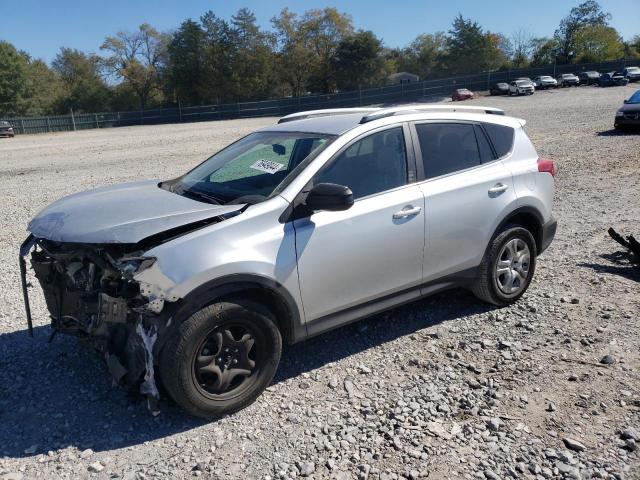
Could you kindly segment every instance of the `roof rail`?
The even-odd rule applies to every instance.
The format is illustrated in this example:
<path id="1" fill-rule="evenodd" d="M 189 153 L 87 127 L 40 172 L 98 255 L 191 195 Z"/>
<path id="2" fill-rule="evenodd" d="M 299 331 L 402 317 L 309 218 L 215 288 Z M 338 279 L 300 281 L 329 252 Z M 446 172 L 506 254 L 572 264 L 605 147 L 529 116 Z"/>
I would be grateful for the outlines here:
<path id="1" fill-rule="evenodd" d="M 327 109 L 307 111 L 299 112 L 287 115 L 279 119 L 278 123 L 284 123 L 296 120 L 333 115 L 363 113 L 361 114 L 366 114 L 380 110 L 380 108 L 338 108 L 334 109 Z"/>
<path id="2" fill-rule="evenodd" d="M 504 110 L 492 107 L 470 106 L 427 105 L 409 105 L 407 106 L 401 106 L 378 109 L 362 117 L 360 123 L 363 124 L 378 119 L 401 114 L 407 114 L 417 112 L 431 111 L 438 112 L 457 112 L 500 115 L 505 115 Z"/>

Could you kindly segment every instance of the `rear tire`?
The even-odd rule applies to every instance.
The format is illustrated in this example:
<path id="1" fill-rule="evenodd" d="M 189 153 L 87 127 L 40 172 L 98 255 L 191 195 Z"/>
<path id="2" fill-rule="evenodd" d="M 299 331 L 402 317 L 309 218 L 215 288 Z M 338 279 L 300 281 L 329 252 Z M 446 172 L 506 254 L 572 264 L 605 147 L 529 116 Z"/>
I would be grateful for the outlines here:
<path id="1" fill-rule="evenodd" d="M 530 231 L 523 227 L 516 225 L 506 225 L 492 240 L 486 251 L 478 270 L 478 278 L 472 288 L 474 295 L 485 302 L 500 306 L 505 306 L 516 302 L 527 290 L 535 271 L 537 251 L 535 241 Z"/>
<path id="2" fill-rule="evenodd" d="M 160 354 L 159 368 L 162 382 L 173 399 L 190 414 L 201 418 L 214 418 L 235 412 L 253 403 L 270 383 L 277 370 L 282 348 L 281 334 L 272 316 L 259 305 L 245 300 L 231 300 L 213 304 L 199 310 L 182 323 L 173 338 L 169 339 Z"/>

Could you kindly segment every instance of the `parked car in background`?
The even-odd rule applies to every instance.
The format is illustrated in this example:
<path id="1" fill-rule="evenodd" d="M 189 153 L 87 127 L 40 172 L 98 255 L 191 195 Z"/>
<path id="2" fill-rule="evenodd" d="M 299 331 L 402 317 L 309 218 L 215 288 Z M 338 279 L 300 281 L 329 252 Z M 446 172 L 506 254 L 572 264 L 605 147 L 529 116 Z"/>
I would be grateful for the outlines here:
<path id="1" fill-rule="evenodd" d="M 512 81 L 509 85 L 509 95 L 532 95 L 535 91 L 534 85 L 531 81 L 522 79 Z"/>
<path id="2" fill-rule="evenodd" d="M 598 85 L 601 87 L 620 86 L 624 86 L 628 84 L 629 80 L 620 72 L 610 72 L 602 74 L 598 80 Z"/>
<path id="3" fill-rule="evenodd" d="M 499 82 L 494 85 L 490 90 L 490 94 L 493 95 L 508 95 L 509 93 L 509 84 L 504 82 Z"/>
<path id="4" fill-rule="evenodd" d="M 469 90 L 465 88 L 459 88 L 461 89 L 456 89 L 452 94 L 451 99 L 452 97 L 452 101 L 460 101 L 474 98 L 474 93 Z"/>
<path id="5" fill-rule="evenodd" d="M 580 82 L 578 77 L 574 74 L 570 73 L 568 74 L 563 74 L 557 77 L 558 86 L 563 87 L 579 86 Z"/>
<path id="6" fill-rule="evenodd" d="M 10 123 L 6 121 L 0 121 L 0 137 L 4 136 L 9 137 L 14 137 L 14 131 Z"/>
<path id="7" fill-rule="evenodd" d="M 614 123 L 614 127 L 617 129 L 622 129 L 630 127 L 640 128 L 640 90 L 637 90 L 629 99 L 624 101 L 624 105 L 616 112 Z"/>
<path id="8" fill-rule="evenodd" d="M 585 71 L 583 72 L 579 72 L 577 75 L 580 85 L 592 85 L 597 84 L 600 77 L 600 73 L 596 71 Z"/>
<path id="9" fill-rule="evenodd" d="M 627 67 L 623 69 L 622 74 L 631 82 L 639 81 L 640 79 L 640 68 L 636 66 L 630 66 L 632 67 Z"/>
<path id="10" fill-rule="evenodd" d="M 550 76 L 538 76 L 533 79 L 533 83 L 536 89 L 540 89 L 557 88 L 558 84 L 557 80 Z"/>

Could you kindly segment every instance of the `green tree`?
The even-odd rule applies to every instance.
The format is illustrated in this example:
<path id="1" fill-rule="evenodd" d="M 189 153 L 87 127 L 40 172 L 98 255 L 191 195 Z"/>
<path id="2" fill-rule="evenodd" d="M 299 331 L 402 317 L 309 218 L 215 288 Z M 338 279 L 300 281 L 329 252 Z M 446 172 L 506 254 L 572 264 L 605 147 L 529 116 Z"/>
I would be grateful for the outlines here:
<path id="1" fill-rule="evenodd" d="M 556 39 L 544 37 L 539 37 L 532 40 L 531 66 L 535 67 L 548 65 L 556 63 L 556 58 L 558 47 L 558 43 Z"/>
<path id="2" fill-rule="evenodd" d="M 205 74 L 205 32 L 199 23 L 190 19 L 184 21 L 173 35 L 167 49 L 167 88 L 175 95 L 176 99 L 188 105 L 197 105 L 203 102 L 203 85 L 206 81 Z"/>
<path id="3" fill-rule="evenodd" d="M 315 57 L 312 66 L 312 74 L 309 80 L 311 89 L 328 93 L 336 89 L 335 77 L 333 78 L 332 60 L 339 44 L 343 38 L 352 34 L 354 30 L 351 17 L 331 7 L 327 7 L 321 10 L 317 9 L 306 11 L 302 19 L 302 28 L 306 32 L 308 45 Z"/>
<path id="4" fill-rule="evenodd" d="M 232 79 L 234 87 L 234 94 L 237 100 L 256 100 L 270 97 L 274 90 L 274 57 L 275 35 L 261 31 L 257 24 L 255 15 L 248 9 L 242 8 L 231 19 L 231 24 L 234 44 L 233 49 Z"/>
<path id="5" fill-rule="evenodd" d="M 458 15 L 454 21 L 451 29 L 447 38 L 447 52 L 443 59 L 444 67 L 449 74 L 455 74 L 493 70 L 499 67 L 505 60 L 505 55 L 500 48 L 504 37 L 490 32 L 485 33 L 478 23 L 462 17 L 462 15 Z"/>
<path id="6" fill-rule="evenodd" d="M 9 116 L 20 115 L 24 113 L 26 105 L 27 85 L 27 62 L 25 56 L 16 50 L 12 44 L 4 41 L 0 41 L 0 116 Z"/>
<path id="7" fill-rule="evenodd" d="M 624 45 L 620 36 L 614 28 L 603 25 L 588 25 L 576 31 L 574 36 L 575 56 L 578 62 L 596 62 L 619 59 L 624 56 Z"/>
<path id="8" fill-rule="evenodd" d="M 29 59 L 26 70 L 26 105 L 25 114 L 38 116 L 56 113 L 55 108 L 56 103 L 64 91 L 64 87 L 58 76 L 44 61 L 39 59 L 33 60 Z"/>
<path id="9" fill-rule="evenodd" d="M 385 60 L 382 55 L 382 42 L 370 31 L 361 31 L 345 38 L 339 43 L 332 59 L 332 66 L 338 89 L 349 90 L 383 84 L 388 74 Z"/>
<path id="10" fill-rule="evenodd" d="M 204 79 L 202 83 L 203 92 L 202 96 L 205 103 L 220 103 L 234 100 L 233 71 L 233 65 L 235 58 L 235 45 L 234 32 L 228 22 L 218 17 L 213 12 L 208 11 L 201 18 L 202 27 L 204 32 Z"/>
<path id="11" fill-rule="evenodd" d="M 626 58 L 640 58 L 640 35 L 637 35 L 630 40 L 631 41 L 624 42 L 624 54 Z"/>
<path id="12" fill-rule="evenodd" d="M 140 108 L 145 108 L 153 97 L 160 96 L 160 75 L 166 58 L 166 47 L 169 41 L 169 37 L 145 23 L 141 25 L 136 32 L 120 32 L 115 36 L 107 37 L 100 48 L 110 55 L 104 59 L 104 64 L 108 71 L 129 86 L 137 95 Z"/>
<path id="13" fill-rule="evenodd" d="M 95 55 L 88 55 L 78 50 L 69 48 L 61 48 L 52 63 L 52 68 L 63 86 L 55 101 L 55 109 L 57 113 L 68 113 L 71 108 L 77 112 L 96 112 L 109 110 L 110 92 L 100 73 L 100 59 Z"/>
<path id="14" fill-rule="evenodd" d="M 314 56 L 311 49 L 307 28 L 297 14 L 291 12 L 288 8 L 284 8 L 279 15 L 272 18 L 271 22 L 276 34 L 277 44 L 276 59 L 280 81 L 288 86 L 292 96 L 300 96 L 306 91 L 314 60 Z"/>
<path id="15" fill-rule="evenodd" d="M 603 11 L 599 3 L 595 0 L 587 0 L 576 7 L 572 8 L 569 14 L 561 20 L 559 27 L 555 32 L 554 37 L 557 43 L 557 56 L 560 62 L 571 62 L 575 60 L 576 56 L 576 48 L 575 37 L 577 32 L 584 27 L 597 25 L 606 26 L 611 17 L 609 13 Z"/>
<path id="16" fill-rule="evenodd" d="M 409 72 L 419 75 L 423 80 L 437 76 L 442 69 L 442 63 L 447 47 L 447 39 L 444 32 L 437 32 L 434 34 L 422 34 L 417 37 L 405 48 L 398 53 L 396 60 L 397 70 Z"/>

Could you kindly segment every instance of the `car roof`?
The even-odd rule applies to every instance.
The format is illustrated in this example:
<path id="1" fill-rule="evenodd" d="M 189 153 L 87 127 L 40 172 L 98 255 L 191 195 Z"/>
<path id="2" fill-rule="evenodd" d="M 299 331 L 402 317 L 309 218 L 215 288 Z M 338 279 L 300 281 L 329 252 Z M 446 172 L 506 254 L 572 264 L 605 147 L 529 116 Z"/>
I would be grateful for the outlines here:
<path id="1" fill-rule="evenodd" d="M 334 110 L 327 110 L 326 114 L 322 115 L 317 111 L 313 111 L 313 116 L 304 119 L 305 112 L 297 113 L 303 118 L 298 120 L 285 118 L 280 123 L 262 128 L 257 131 L 313 133 L 338 136 L 364 124 L 373 129 L 377 127 L 404 121 L 437 120 L 454 120 L 479 121 L 500 124 L 517 128 L 524 125 L 525 121 L 517 118 L 505 116 L 503 111 L 492 107 L 469 106 L 465 107 L 442 105 L 409 105 L 398 107 L 371 109 L 339 109 L 339 113 Z M 419 111 L 420 107 L 426 111 Z M 355 113 L 348 113 L 351 110 Z"/>

